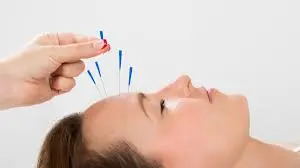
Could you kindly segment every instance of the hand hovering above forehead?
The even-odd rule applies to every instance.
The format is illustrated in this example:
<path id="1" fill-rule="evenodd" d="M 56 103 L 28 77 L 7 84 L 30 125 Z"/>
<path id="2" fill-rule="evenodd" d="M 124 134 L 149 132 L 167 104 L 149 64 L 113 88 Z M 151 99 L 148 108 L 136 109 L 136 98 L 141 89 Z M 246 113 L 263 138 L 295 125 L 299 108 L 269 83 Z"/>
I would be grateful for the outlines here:
<path id="1" fill-rule="evenodd" d="M 0 94 L 6 94 L 10 97 L 6 101 L 10 100 L 10 104 L 7 108 L 11 107 L 31 105 L 41 103 L 50 99 L 57 95 L 68 92 L 75 86 L 75 82 L 74 78 L 81 74 L 85 67 L 83 61 L 80 59 L 85 59 L 93 57 L 106 52 L 110 49 L 110 45 L 106 43 L 106 40 L 101 40 L 95 37 L 90 37 L 68 33 L 55 33 L 51 34 L 45 34 L 37 37 L 25 50 L 8 60 L 1 63 L 0 66 L 0 79 L 1 83 Z"/>

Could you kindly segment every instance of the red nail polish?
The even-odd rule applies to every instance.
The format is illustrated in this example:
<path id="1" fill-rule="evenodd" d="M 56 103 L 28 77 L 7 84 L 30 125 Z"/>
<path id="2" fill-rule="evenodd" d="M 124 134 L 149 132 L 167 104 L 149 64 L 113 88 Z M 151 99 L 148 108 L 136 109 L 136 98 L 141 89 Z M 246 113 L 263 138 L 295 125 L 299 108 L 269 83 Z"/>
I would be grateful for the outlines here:
<path id="1" fill-rule="evenodd" d="M 107 40 L 105 39 L 103 39 L 104 44 L 102 48 L 103 49 L 107 47 Z"/>
<path id="2" fill-rule="evenodd" d="M 106 44 L 101 48 L 103 49 L 107 47 L 107 44 Z"/>

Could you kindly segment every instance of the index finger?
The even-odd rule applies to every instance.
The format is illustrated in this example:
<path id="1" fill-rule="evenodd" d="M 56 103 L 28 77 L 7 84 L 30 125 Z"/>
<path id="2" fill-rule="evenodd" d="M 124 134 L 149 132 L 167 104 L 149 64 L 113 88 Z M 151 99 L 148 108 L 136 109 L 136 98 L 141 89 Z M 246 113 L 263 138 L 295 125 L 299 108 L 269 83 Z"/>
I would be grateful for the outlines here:
<path id="1" fill-rule="evenodd" d="M 99 40 L 100 40 L 99 38 L 91 36 L 87 36 L 79 34 L 69 33 L 58 33 L 57 36 L 57 40 L 58 38 L 59 45 L 65 45 L 77 43 L 81 43 L 90 41 Z"/>
<path id="2" fill-rule="evenodd" d="M 49 56 L 54 60 L 61 64 L 62 63 L 79 61 L 81 59 L 85 59 L 93 57 L 101 54 L 106 52 L 110 50 L 110 45 L 106 43 L 102 43 L 98 40 L 94 41 L 92 41 L 74 44 L 65 45 L 59 46 L 52 46 L 48 48 L 50 53 Z"/>
<path id="3" fill-rule="evenodd" d="M 38 36 L 36 42 L 41 45 L 66 45 L 70 44 L 81 43 L 95 40 L 99 40 L 99 38 L 92 36 L 87 36 L 79 34 L 69 33 L 45 33 L 45 34 Z"/>

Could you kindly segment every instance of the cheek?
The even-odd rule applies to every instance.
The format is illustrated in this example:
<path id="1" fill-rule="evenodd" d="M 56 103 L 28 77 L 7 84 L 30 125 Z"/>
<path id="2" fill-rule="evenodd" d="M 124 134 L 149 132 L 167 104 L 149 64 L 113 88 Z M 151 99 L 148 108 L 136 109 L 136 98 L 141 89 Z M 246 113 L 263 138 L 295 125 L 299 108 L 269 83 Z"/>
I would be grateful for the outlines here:
<path id="1" fill-rule="evenodd" d="M 171 137 L 185 141 L 191 141 L 195 139 L 198 141 L 204 138 L 206 133 L 211 129 L 211 127 L 215 125 L 216 116 L 212 106 L 204 102 L 200 101 L 190 101 L 188 102 L 181 103 L 176 106 L 174 105 L 173 109 L 168 109 L 165 116 L 162 121 L 161 127 L 164 135 L 167 135 Z"/>
<path id="2" fill-rule="evenodd" d="M 159 127 L 159 136 L 164 151 L 173 155 L 177 155 L 177 158 L 195 159 L 202 163 L 213 164 L 216 159 L 221 163 L 231 164 L 237 157 L 240 153 L 244 140 L 243 138 L 246 137 L 247 131 L 245 133 L 245 120 L 239 121 L 244 116 L 236 113 L 240 112 L 240 105 L 226 104 L 226 106 L 216 106 L 199 101 L 179 104 L 177 108 L 172 111 L 167 112 L 168 114 L 162 119 L 162 123 Z M 235 101 L 234 104 L 239 102 Z"/>
<path id="3" fill-rule="evenodd" d="M 216 131 L 213 131 L 216 129 L 212 124 L 214 125 L 212 111 L 210 105 L 197 104 L 197 105 L 190 104 L 188 107 L 181 106 L 164 118 L 160 126 L 159 131 L 159 140 L 161 153 L 162 153 L 173 161 L 176 160 L 185 160 L 193 164 L 198 165 L 210 165 L 215 158 L 214 146 L 217 142 L 219 138 L 215 136 Z"/>
<path id="4" fill-rule="evenodd" d="M 210 112 L 211 110 L 209 106 L 192 104 L 187 105 L 182 105 L 178 107 L 172 111 L 166 112 L 168 113 L 163 119 L 159 129 L 160 137 L 162 138 L 162 142 L 165 142 L 169 147 L 182 152 L 197 148 L 201 146 L 206 146 L 206 134 L 209 129 L 208 127 L 209 123 L 209 118 L 212 117 Z M 198 107 L 201 106 L 201 108 Z"/>

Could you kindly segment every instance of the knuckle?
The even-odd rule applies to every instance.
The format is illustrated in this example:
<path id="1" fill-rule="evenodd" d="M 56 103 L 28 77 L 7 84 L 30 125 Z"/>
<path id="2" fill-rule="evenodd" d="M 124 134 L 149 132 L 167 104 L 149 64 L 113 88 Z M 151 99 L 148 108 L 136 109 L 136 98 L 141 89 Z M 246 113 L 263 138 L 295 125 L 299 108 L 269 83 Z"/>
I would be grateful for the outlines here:
<path id="1" fill-rule="evenodd" d="M 34 41 L 38 43 L 38 44 L 45 45 L 57 45 L 59 44 L 59 40 L 58 36 L 59 37 L 58 33 L 54 33 L 46 32 L 47 33 L 42 33 L 38 35 L 34 38 Z"/>
<path id="2" fill-rule="evenodd" d="M 89 49 L 93 49 L 94 48 L 94 44 L 93 43 L 89 43 L 85 46 Z"/>
<path id="3" fill-rule="evenodd" d="M 48 40 L 52 42 L 53 45 L 59 45 L 59 35 L 56 31 L 56 33 L 48 33 L 47 36 Z"/>
<path id="4" fill-rule="evenodd" d="M 53 66 L 55 67 L 59 67 L 61 64 L 58 59 L 56 59 L 53 55 L 49 55 L 48 58 L 49 62 L 52 63 Z"/>

